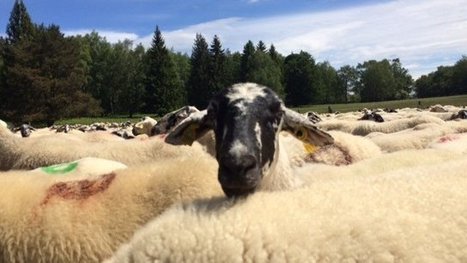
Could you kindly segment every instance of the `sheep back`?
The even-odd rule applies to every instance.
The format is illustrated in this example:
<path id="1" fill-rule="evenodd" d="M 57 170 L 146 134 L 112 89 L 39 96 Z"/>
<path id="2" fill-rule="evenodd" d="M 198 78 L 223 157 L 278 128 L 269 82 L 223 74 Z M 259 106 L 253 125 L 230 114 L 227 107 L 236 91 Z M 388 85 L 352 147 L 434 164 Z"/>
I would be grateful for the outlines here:
<path id="1" fill-rule="evenodd" d="M 224 195 L 217 181 L 217 166 L 215 161 L 208 156 L 202 155 L 198 157 L 182 157 L 116 171 L 98 176 L 77 178 L 70 180 L 63 176 L 57 176 L 26 171 L 13 171 L 0 174 L 0 183 L 2 187 L 0 194 L 0 262 L 100 262 L 111 255 L 116 248 L 130 238 L 134 231 L 174 203 L 185 202 L 199 198 L 207 198 Z"/>

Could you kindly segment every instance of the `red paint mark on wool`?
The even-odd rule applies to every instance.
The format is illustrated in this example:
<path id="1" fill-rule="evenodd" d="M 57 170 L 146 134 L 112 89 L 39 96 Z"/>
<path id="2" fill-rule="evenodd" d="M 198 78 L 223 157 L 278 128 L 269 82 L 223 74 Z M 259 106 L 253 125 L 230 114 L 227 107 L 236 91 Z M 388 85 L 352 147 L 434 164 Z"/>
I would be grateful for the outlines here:
<path id="1" fill-rule="evenodd" d="M 444 143 L 456 140 L 460 138 L 460 136 L 456 134 L 451 134 L 449 135 L 444 136 L 440 138 L 439 138 L 437 142 L 440 143 Z"/>
<path id="2" fill-rule="evenodd" d="M 101 178 L 94 180 L 81 180 L 77 181 L 61 182 L 54 184 L 48 188 L 47 193 L 44 199 L 41 203 L 41 205 L 45 205 L 50 202 L 51 199 L 55 198 L 59 198 L 67 200 L 81 200 L 86 199 L 94 195 L 105 191 L 110 185 L 116 176 L 116 173 L 110 173 L 101 176 Z"/>

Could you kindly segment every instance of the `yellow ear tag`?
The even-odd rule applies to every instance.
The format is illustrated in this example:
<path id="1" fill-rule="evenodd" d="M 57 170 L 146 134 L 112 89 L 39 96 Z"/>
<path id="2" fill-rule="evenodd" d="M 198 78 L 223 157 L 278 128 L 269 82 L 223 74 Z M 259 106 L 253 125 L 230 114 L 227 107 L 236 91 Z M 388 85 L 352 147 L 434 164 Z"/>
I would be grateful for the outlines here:
<path id="1" fill-rule="evenodd" d="M 295 132 L 295 136 L 300 140 L 301 140 L 307 153 L 312 154 L 316 151 L 318 147 L 317 147 L 312 144 L 308 143 L 308 135 L 307 130 L 305 127 L 301 127 Z"/>
<path id="2" fill-rule="evenodd" d="M 305 149 L 307 153 L 312 154 L 319 148 L 311 144 L 307 143 L 304 142 L 303 144 Z"/>

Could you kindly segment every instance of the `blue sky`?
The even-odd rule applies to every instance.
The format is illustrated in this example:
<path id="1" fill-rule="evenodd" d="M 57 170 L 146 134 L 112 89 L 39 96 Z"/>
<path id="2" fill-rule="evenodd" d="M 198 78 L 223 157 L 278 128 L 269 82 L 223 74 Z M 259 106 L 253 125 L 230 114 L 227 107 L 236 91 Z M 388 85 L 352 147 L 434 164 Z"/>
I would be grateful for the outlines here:
<path id="1" fill-rule="evenodd" d="M 273 43 L 279 52 L 285 55 L 302 50 L 310 52 L 318 62 L 327 60 L 336 68 L 346 64 L 354 65 L 370 59 L 399 58 L 403 64 L 415 78 L 435 70 L 438 65 L 451 65 L 467 53 L 467 0 L 387 0 L 383 1 L 355 0 L 239 0 L 235 1 L 181 0 L 68 0 L 57 1 L 45 0 L 37 1 L 23 0 L 34 22 L 59 25 L 66 35 L 83 34 L 95 30 L 112 42 L 128 38 L 149 47 L 156 24 L 160 26 L 167 45 L 177 51 L 190 53 L 196 32 L 203 34 L 209 42 L 215 34 L 220 36 L 223 46 L 233 51 L 241 51 L 244 44 L 249 40 L 256 42 L 262 40 L 268 45 Z M 4 34 L 14 0 L 0 0 L 0 34 Z"/>

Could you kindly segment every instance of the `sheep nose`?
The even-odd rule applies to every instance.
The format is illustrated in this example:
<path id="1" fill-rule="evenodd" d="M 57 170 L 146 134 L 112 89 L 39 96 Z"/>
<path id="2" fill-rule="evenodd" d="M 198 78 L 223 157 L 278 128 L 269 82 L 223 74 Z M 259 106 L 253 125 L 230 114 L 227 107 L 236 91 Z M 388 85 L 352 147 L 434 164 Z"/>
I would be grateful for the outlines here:
<path id="1" fill-rule="evenodd" d="M 221 163 L 222 166 L 228 174 L 234 175 L 238 175 L 241 178 L 245 177 L 248 173 L 252 169 L 256 168 L 257 160 L 255 156 L 250 154 L 246 154 L 248 155 L 243 155 L 239 157 L 235 157 L 227 155 L 222 158 Z"/>

